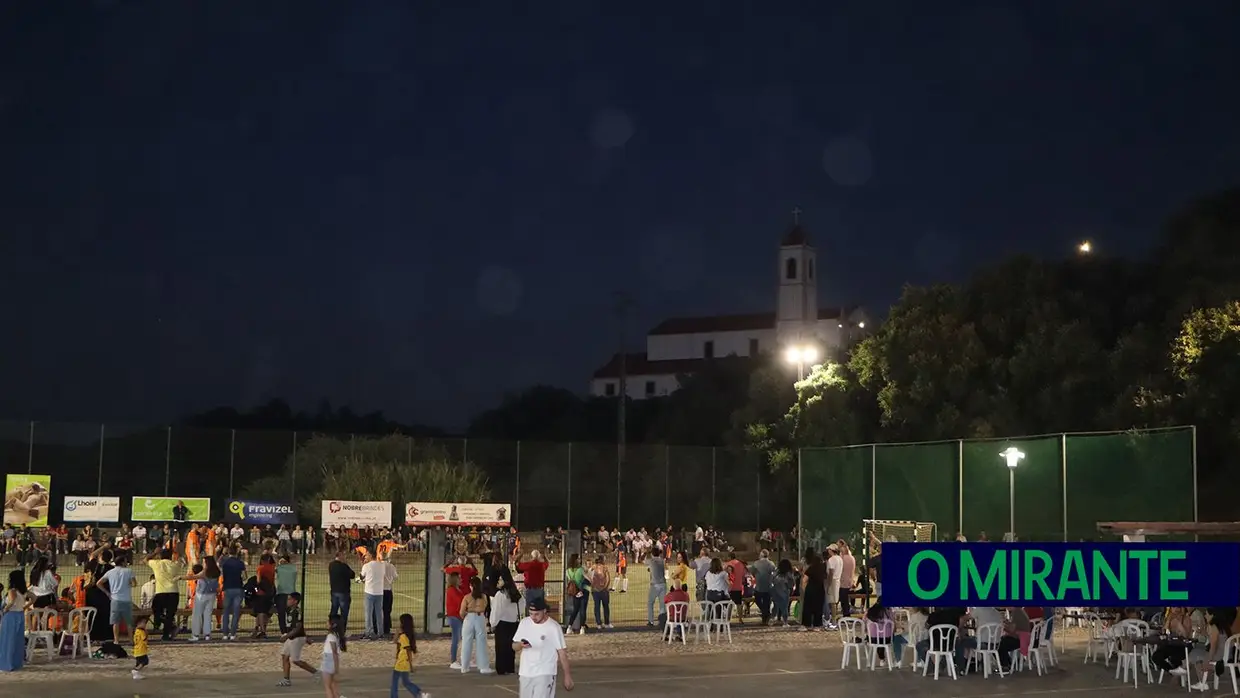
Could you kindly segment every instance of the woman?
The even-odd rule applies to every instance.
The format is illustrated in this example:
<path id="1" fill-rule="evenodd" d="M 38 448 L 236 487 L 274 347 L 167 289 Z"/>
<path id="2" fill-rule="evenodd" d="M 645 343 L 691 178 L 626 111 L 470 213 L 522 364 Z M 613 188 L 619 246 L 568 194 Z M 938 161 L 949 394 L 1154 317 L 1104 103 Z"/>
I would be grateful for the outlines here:
<path id="1" fill-rule="evenodd" d="M 776 572 L 771 583 L 771 596 L 774 609 L 775 621 L 781 623 L 783 627 L 788 627 L 790 603 L 792 592 L 796 585 L 797 580 L 790 561 L 785 558 L 779 561 Z"/>
<path id="2" fill-rule="evenodd" d="M 496 584 L 497 589 L 491 601 L 490 625 L 494 630 L 496 671 L 500 676 L 516 673 L 515 655 L 513 640 L 519 621 L 519 604 L 521 595 L 508 568 L 501 566 Z"/>
<path id="3" fill-rule="evenodd" d="M 256 592 L 252 598 L 252 608 L 255 614 L 255 627 L 251 634 L 251 639 L 266 639 L 269 620 L 276 590 L 276 574 L 275 557 L 268 553 L 262 555 L 256 573 L 257 586 Z"/>
<path id="4" fill-rule="evenodd" d="M 929 616 L 929 609 L 925 607 L 914 607 L 909 609 L 907 625 L 904 635 L 906 644 L 912 644 L 915 648 L 915 664 L 924 661 L 924 657 L 920 655 L 919 644 L 923 637 L 927 635 L 927 623 Z"/>
<path id="5" fill-rule="evenodd" d="M 459 653 L 460 643 L 462 635 L 462 619 L 460 611 L 465 594 L 461 590 L 461 576 L 456 572 L 447 574 L 445 585 L 445 610 L 444 615 L 449 625 L 451 634 L 450 645 L 450 669 L 461 670 L 468 665 L 468 659 Z"/>
<path id="6" fill-rule="evenodd" d="M 679 589 L 683 586 L 688 585 L 689 581 L 690 570 L 687 558 L 684 552 L 677 552 L 675 556 L 675 563 L 669 571 L 671 581 L 669 589 Z"/>
<path id="7" fill-rule="evenodd" d="M 565 570 L 566 588 L 565 598 L 567 602 L 571 604 L 565 630 L 569 632 L 574 631 L 584 635 L 585 630 L 587 601 L 589 597 L 590 588 L 578 554 L 570 555 L 568 566 Z"/>
<path id="8" fill-rule="evenodd" d="M 48 608 L 54 605 L 57 597 L 58 582 L 50 567 L 48 557 L 40 556 L 31 567 L 29 579 L 29 593 L 34 597 L 33 608 Z"/>
<path id="9" fill-rule="evenodd" d="M 604 556 L 599 555 L 591 571 L 590 581 L 594 603 L 594 613 L 596 624 L 600 629 L 605 628 L 609 629 L 613 627 L 610 622 L 610 593 L 612 578 L 610 571 L 606 565 Z"/>
<path id="10" fill-rule="evenodd" d="M 1237 607 L 1218 607 L 1205 609 L 1204 620 L 1206 624 L 1206 647 L 1196 646 L 1189 652 L 1188 661 L 1197 665 L 1200 681 L 1189 688 L 1193 690 L 1208 691 L 1211 687 L 1209 673 L 1212 669 L 1217 677 L 1225 672 L 1223 651 L 1232 626 L 1237 616 Z"/>
<path id="11" fill-rule="evenodd" d="M 808 549 L 805 556 L 806 566 L 801 580 L 802 592 L 801 606 L 802 618 L 802 631 L 821 630 L 823 625 L 824 607 L 826 600 L 826 590 L 827 570 L 825 564 L 812 549 Z"/>
<path id="12" fill-rule="evenodd" d="M 470 594 L 461 601 L 460 614 L 463 620 L 462 629 L 463 644 L 461 654 L 461 673 L 468 673 L 469 668 L 468 662 L 472 648 L 475 655 L 475 665 L 481 674 L 492 674 L 496 673 L 490 667 L 486 643 L 486 615 L 488 600 L 482 590 L 483 584 L 481 579 L 476 577 L 470 580 Z"/>
<path id="13" fill-rule="evenodd" d="M 892 656 L 878 658 L 882 661 L 891 662 L 893 667 L 899 668 L 907 638 L 902 635 L 894 635 L 894 617 L 890 610 L 885 607 L 880 597 L 866 612 L 866 627 L 869 640 L 876 645 L 884 645 L 890 640 L 892 649 Z M 886 652 L 885 646 L 882 651 Z"/>
<path id="14" fill-rule="evenodd" d="M 192 574 L 184 576 L 180 579 L 195 582 L 191 627 L 190 642 L 196 642 L 201 639 L 209 641 L 212 628 L 212 619 L 216 604 L 216 598 L 220 591 L 220 583 L 221 571 L 213 556 L 203 556 L 203 565 L 195 565 Z"/>
<path id="15" fill-rule="evenodd" d="M 341 665 L 340 654 L 347 651 L 347 640 L 340 614 L 329 615 L 328 621 L 329 631 L 324 638 L 320 671 L 323 677 L 326 698 L 340 698 L 339 677 Z"/>
<path id="16" fill-rule="evenodd" d="M 713 603 L 728 601 L 730 588 L 729 581 L 729 576 L 720 559 L 716 557 L 712 559 L 706 577 L 706 600 Z"/>
<path id="17" fill-rule="evenodd" d="M 25 641 L 25 611 L 30 605 L 27 600 L 27 588 L 22 570 L 18 569 L 9 573 L 7 592 L 0 587 L 0 617 L 0 671 L 9 672 L 20 670 L 23 666 L 26 652 Z"/>

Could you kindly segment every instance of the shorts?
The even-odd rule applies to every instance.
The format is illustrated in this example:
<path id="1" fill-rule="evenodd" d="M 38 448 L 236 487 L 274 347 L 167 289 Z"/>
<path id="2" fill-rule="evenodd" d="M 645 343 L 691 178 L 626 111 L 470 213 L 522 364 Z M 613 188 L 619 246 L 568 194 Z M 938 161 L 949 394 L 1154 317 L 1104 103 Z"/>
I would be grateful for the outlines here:
<path id="1" fill-rule="evenodd" d="M 120 601 L 113 600 L 110 607 L 109 622 L 110 625 L 115 625 L 123 623 L 128 627 L 132 628 L 133 624 L 133 604 L 130 600 Z"/>
<path id="2" fill-rule="evenodd" d="M 322 674 L 325 680 L 329 677 L 333 676 L 336 672 L 336 668 L 330 657 L 325 655 L 323 660 L 319 668 L 319 673 Z"/>
<path id="3" fill-rule="evenodd" d="M 838 604 L 840 601 L 840 585 L 834 585 L 829 586 L 827 592 L 827 601 L 831 604 Z"/>
<path id="4" fill-rule="evenodd" d="M 739 607 L 743 605 L 744 598 L 742 591 L 729 591 L 729 597 L 733 604 Z"/>
<path id="5" fill-rule="evenodd" d="M 520 698 L 554 698 L 556 691 L 556 675 L 548 676 L 523 676 L 519 677 L 519 694 Z"/>
<path id="6" fill-rule="evenodd" d="M 256 595 L 252 597 L 251 607 L 255 614 L 270 615 L 272 608 L 272 601 L 271 597 L 263 595 Z"/>
<path id="7" fill-rule="evenodd" d="M 135 656 L 135 668 L 140 667 L 145 667 L 149 666 L 149 655 L 143 655 L 141 656 Z"/>
<path id="8" fill-rule="evenodd" d="M 306 643 L 307 638 L 303 637 L 299 637 L 284 641 L 281 651 L 281 655 L 287 657 L 293 662 L 300 662 L 302 651 Z"/>

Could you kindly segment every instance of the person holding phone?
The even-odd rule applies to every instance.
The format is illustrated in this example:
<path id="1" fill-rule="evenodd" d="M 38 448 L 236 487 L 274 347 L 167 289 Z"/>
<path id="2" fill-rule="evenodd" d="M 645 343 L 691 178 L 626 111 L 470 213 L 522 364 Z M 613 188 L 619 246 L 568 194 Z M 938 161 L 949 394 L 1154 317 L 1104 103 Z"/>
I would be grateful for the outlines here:
<path id="1" fill-rule="evenodd" d="M 521 621 L 513 637 L 513 650 L 521 652 L 519 672 L 521 698 L 554 698 L 556 691 L 557 666 L 564 671 L 562 685 L 566 691 L 572 691 L 574 687 L 563 631 L 558 623 L 549 621 L 545 599 L 537 598 L 530 601 L 528 608 L 529 616 Z"/>

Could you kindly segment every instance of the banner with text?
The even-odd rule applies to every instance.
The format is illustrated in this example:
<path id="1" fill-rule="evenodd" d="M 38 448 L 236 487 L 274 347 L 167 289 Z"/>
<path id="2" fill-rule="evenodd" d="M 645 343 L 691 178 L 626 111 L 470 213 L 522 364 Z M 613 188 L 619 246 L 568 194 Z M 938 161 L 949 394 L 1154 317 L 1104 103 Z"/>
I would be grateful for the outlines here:
<path id="1" fill-rule="evenodd" d="M 326 527 L 333 526 L 392 527 L 392 502 L 371 501 L 323 500 L 321 507 L 321 526 Z"/>
<path id="2" fill-rule="evenodd" d="M 25 525 L 32 527 L 46 527 L 48 523 L 48 510 L 50 503 L 50 475 L 16 474 L 7 474 L 3 510 L 3 523 L 16 526 Z"/>
<path id="3" fill-rule="evenodd" d="M 274 502 L 231 500 L 227 501 L 225 520 L 231 522 L 244 522 L 254 524 L 297 524 L 297 517 L 295 509 L 292 505 Z"/>
<path id="4" fill-rule="evenodd" d="M 174 510 L 180 503 L 187 509 L 184 520 L 190 522 L 206 522 L 210 520 L 210 498 L 143 497 L 134 497 L 132 501 L 131 520 L 136 521 L 175 521 Z"/>
<path id="5" fill-rule="evenodd" d="M 405 506 L 405 521 L 406 525 L 427 526 L 511 526 L 510 516 L 511 508 L 510 503 L 444 503 L 410 502 Z"/>
<path id="6" fill-rule="evenodd" d="M 120 517 L 120 497 L 66 496 L 63 507 L 63 522 L 90 522 L 111 523 L 118 522 Z"/>

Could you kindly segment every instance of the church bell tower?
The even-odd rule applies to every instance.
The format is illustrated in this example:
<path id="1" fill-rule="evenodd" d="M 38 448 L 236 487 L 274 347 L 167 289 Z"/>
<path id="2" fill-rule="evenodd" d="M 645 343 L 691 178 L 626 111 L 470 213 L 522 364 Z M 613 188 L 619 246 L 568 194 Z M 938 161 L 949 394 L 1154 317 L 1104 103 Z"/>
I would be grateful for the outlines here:
<path id="1" fill-rule="evenodd" d="M 815 338 L 818 318 L 816 274 L 816 253 L 800 220 L 802 211 L 795 207 L 792 212 L 792 224 L 782 238 L 778 258 L 778 304 L 776 318 L 776 331 L 779 342 L 786 344 L 811 340 Z"/>

